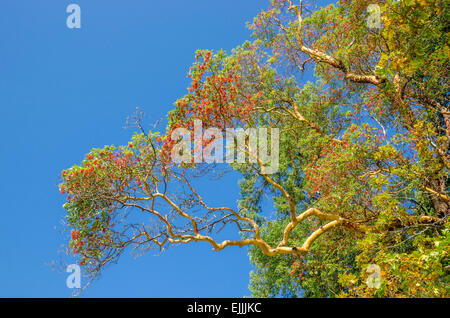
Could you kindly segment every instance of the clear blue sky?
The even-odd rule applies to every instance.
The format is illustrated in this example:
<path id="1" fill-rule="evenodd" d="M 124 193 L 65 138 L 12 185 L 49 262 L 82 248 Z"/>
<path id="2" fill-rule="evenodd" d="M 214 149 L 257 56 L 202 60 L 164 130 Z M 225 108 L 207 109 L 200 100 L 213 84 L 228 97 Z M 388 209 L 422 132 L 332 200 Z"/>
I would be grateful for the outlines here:
<path id="1" fill-rule="evenodd" d="M 122 129 L 126 118 L 138 106 L 146 112 L 148 124 L 164 117 L 176 99 L 184 94 L 188 84 L 186 74 L 197 48 L 230 50 L 250 37 L 244 24 L 268 5 L 268 1 L 256 0 L 178 0 L 164 1 L 142 0 L 125 1 L 99 0 L 45 0 L 35 1 L 15 0 L 2 2 L 0 13 L 0 90 L 2 150 L 0 160 L 1 227 L 0 232 L 0 297 L 71 297 L 71 291 L 65 283 L 68 274 L 55 272 L 45 264 L 58 259 L 58 248 L 66 242 L 59 232 L 64 215 L 64 197 L 57 190 L 61 171 L 80 161 L 91 148 L 111 144 L 125 144 L 134 131 Z M 248 289 L 250 267 L 246 249 L 230 248 L 218 253 L 212 251 L 209 245 L 199 243 L 170 249 L 160 256 L 145 255 L 136 259 L 127 252 L 116 265 L 109 266 L 103 274 L 82 296 L 88 297 L 241 297 L 249 294 Z M 238 198 L 237 180 L 229 177 L 206 194 L 210 203 L 218 200 L 233 206 Z M 76 2 L 82 9 L 82 29 L 66 28 L 66 6 Z"/>

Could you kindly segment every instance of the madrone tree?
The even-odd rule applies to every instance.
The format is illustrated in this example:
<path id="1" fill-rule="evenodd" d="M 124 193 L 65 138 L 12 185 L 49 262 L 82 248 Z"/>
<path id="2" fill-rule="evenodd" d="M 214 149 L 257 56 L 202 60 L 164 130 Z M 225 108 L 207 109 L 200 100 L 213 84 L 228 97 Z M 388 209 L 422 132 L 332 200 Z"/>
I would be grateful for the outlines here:
<path id="1" fill-rule="evenodd" d="M 168 113 L 168 125 L 164 133 L 141 130 L 134 135 L 128 145 L 90 150 L 82 163 L 62 172 L 60 190 L 67 195 L 67 223 L 71 229 L 70 249 L 93 278 L 109 263 L 116 261 L 127 248 L 159 249 L 199 241 L 207 242 L 217 251 L 234 246 L 249 247 L 250 259 L 257 269 L 251 273 L 251 291 L 254 296 L 367 297 L 444 297 L 449 295 L 449 231 L 448 218 L 450 210 L 449 181 L 450 156 L 449 63 L 449 2 L 438 0 L 339 1 L 335 4 L 317 9 L 303 1 L 272 0 L 268 9 L 262 11 L 249 25 L 253 39 L 229 53 L 199 50 L 188 75 L 191 81 L 188 93 L 176 101 L 174 109 Z M 227 128 L 279 128 L 279 170 L 274 174 L 265 173 L 265 163 L 257 154 L 253 161 L 229 164 L 229 168 L 241 173 L 241 196 L 236 207 L 217 207 L 196 190 L 192 182 L 196 176 L 220 175 L 217 164 L 196 162 L 175 163 L 171 153 L 178 141 L 172 132 L 181 127 L 192 133 L 195 120 L 201 120 L 204 128 L 215 127 L 224 134 Z M 242 239 L 217 241 L 214 234 L 225 226 L 235 228 Z M 376 288 L 369 283 L 371 263 L 378 266 L 380 280 Z M 373 12 L 366 10 L 370 4 L 376 5 L 380 14 L 379 26 L 368 22 Z M 261 201 L 267 194 L 272 198 L 273 206 L 267 207 Z M 252 154 L 247 137 L 242 152 Z M 314 71 L 311 81 L 305 81 L 303 74 Z M 202 140 L 205 148 L 218 136 Z"/>

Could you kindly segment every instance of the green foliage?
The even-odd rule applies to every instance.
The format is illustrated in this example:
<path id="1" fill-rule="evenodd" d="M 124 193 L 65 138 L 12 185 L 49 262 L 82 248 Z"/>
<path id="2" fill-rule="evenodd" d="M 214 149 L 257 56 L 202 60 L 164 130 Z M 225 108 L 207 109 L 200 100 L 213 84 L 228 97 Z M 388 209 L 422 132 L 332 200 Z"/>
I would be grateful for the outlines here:
<path id="1" fill-rule="evenodd" d="M 62 192 L 69 195 L 66 207 L 68 224 L 73 230 L 71 244 L 83 264 L 96 270 L 117 257 L 127 245 L 135 242 L 125 240 L 126 222 L 116 229 L 111 224 L 125 206 L 153 213 L 163 224 L 154 238 L 144 231 L 146 239 L 138 244 L 156 242 L 160 248 L 167 242 L 180 243 L 203 240 L 211 243 L 218 251 L 221 247 L 212 238 L 198 233 L 205 229 L 209 235 L 219 222 L 237 224 L 243 241 L 231 245 L 250 245 L 249 258 L 255 268 L 251 273 L 250 291 L 255 297 L 449 297 L 449 232 L 448 217 L 450 212 L 449 177 L 450 170 L 449 51 L 449 6 L 447 1 L 423 0 L 394 1 L 340 0 L 336 4 L 314 10 L 294 5 L 294 1 L 272 0 L 270 8 L 261 12 L 249 25 L 254 38 L 229 53 L 198 50 L 188 76 L 192 80 L 187 94 L 176 101 L 174 109 L 168 113 L 169 122 L 165 133 L 136 134 L 128 146 L 93 149 L 82 163 L 63 172 Z M 279 171 L 271 176 L 261 175 L 259 163 L 232 163 L 231 168 L 243 175 L 240 183 L 239 216 L 231 221 L 228 216 L 211 214 L 227 209 L 210 209 L 191 187 L 185 174 L 197 172 L 204 166 L 193 163 L 177 165 L 170 162 L 170 154 L 175 142 L 171 134 L 177 127 L 192 130 L 195 119 L 201 119 L 205 127 L 218 127 L 222 133 L 228 128 L 280 128 Z M 369 28 L 367 6 L 375 2 L 380 8 L 380 28 Z M 166 192 L 169 182 L 179 185 L 185 182 L 191 192 L 184 197 L 177 192 L 169 199 Z M 154 209 L 154 197 L 167 199 L 169 213 L 163 215 Z M 380 287 L 368 284 L 372 264 L 380 267 Z M 308 217 L 297 223 L 296 216 L 312 207 L 327 217 Z M 315 78 L 305 83 L 301 72 L 314 71 Z M 186 228 L 186 223 L 173 221 L 176 215 L 185 217 L 194 229 Z M 292 231 L 284 243 L 286 231 L 293 223 Z M 270 253 L 278 248 L 285 248 L 281 254 Z M 174 234 L 174 229 L 182 229 L 181 234 Z M 206 214 L 198 214 L 201 209 L 207 210 Z"/>

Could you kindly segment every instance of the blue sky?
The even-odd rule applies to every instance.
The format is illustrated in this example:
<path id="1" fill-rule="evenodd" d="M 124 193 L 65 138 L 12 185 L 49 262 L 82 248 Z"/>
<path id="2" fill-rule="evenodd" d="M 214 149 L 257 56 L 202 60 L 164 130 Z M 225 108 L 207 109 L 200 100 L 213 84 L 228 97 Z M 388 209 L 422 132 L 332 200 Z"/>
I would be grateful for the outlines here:
<path id="1" fill-rule="evenodd" d="M 164 118 L 176 99 L 185 94 L 188 83 L 186 75 L 196 49 L 224 49 L 228 51 L 248 39 L 250 34 L 244 25 L 269 3 L 261 0 L 191 0 L 154 1 L 146 0 L 121 1 L 101 0 L 81 0 L 71 1 L 51 0 L 32 1 L 16 0 L 2 2 L 0 13 L 0 89 L 2 152 L 0 158 L 1 198 L 0 297 L 71 297 L 72 291 L 66 287 L 66 273 L 53 271 L 45 264 L 58 259 L 58 248 L 66 242 L 59 232 L 64 215 L 64 197 L 57 190 L 61 171 L 79 162 L 91 148 L 112 144 L 126 144 L 134 131 L 123 129 L 127 115 L 132 115 L 137 106 L 146 112 L 146 123 L 150 124 Z M 241 297 L 249 294 L 248 289 L 250 267 L 246 249 L 230 248 L 218 253 L 212 251 L 209 245 L 199 243 L 170 249 L 160 256 L 146 255 L 136 259 L 127 252 L 118 263 L 107 268 L 103 274 L 82 296 L 87 297 Z M 238 196 L 237 180 L 229 177 L 205 194 L 210 199 L 234 205 Z M 82 29 L 66 28 L 66 6 L 74 2 L 81 7 Z"/>

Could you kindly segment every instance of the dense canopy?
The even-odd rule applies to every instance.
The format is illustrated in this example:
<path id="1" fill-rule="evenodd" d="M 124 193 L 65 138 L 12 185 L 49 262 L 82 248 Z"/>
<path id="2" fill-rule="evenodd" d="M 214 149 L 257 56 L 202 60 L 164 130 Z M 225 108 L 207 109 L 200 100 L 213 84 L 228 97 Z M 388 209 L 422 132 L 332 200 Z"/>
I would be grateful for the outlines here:
<path id="1" fill-rule="evenodd" d="M 217 251 L 232 246 L 248 246 L 250 259 L 255 268 L 250 274 L 252 295 L 263 297 L 448 297 L 449 289 L 450 137 L 449 78 L 449 2 L 438 0 L 373 1 L 345 0 L 317 9 L 309 1 L 274 0 L 248 25 L 253 38 L 230 52 L 198 50 L 189 72 L 190 85 L 185 96 L 179 98 L 168 115 L 167 129 L 163 132 L 145 131 L 136 117 L 137 131 L 128 145 L 90 150 L 81 164 L 63 171 L 60 190 L 67 195 L 67 223 L 71 230 L 70 251 L 79 257 L 80 264 L 94 277 L 109 263 L 117 260 L 128 247 L 163 249 L 176 244 L 205 240 Z M 269 150 L 278 153 L 276 173 L 268 173 L 268 166 L 258 152 L 252 151 L 248 135 L 241 145 L 249 161 L 224 163 L 189 160 L 174 163 L 173 154 L 187 151 L 178 149 L 180 128 L 195 140 L 195 124 L 200 121 L 204 130 L 213 126 L 218 132 L 193 143 L 192 154 L 213 144 L 232 128 L 265 128 L 268 136 L 279 129 L 279 144 L 269 143 Z M 235 207 L 217 207 L 194 188 L 193 181 L 196 177 L 220 176 L 229 169 L 241 174 L 240 196 Z M 217 241 L 215 235 L 224 226 L 236 229 L 241 239 Z M 272 203 L 263 201 L 268 195 Z"/>

